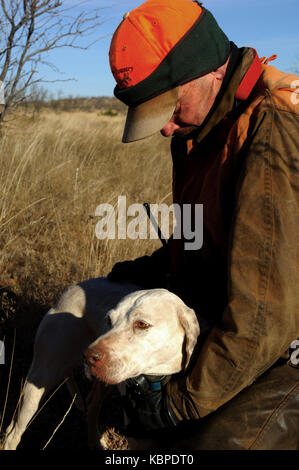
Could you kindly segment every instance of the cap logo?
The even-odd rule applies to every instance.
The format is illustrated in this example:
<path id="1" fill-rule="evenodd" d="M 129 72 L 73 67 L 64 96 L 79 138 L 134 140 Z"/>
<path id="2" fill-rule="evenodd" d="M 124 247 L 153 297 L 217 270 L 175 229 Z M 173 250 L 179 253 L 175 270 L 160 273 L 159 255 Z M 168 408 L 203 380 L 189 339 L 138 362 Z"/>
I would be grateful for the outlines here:
<path id="1" fill-rule="evenodd" d="M 132 66 L 119 69 L 113 69 L 112 72 L 116 81 L 117 81 L 119 87 L 122 88 L 126 88 L 130 86 L 130 81 L 131 83 L 132 79 L 130 75 L 133 71 L 134 68 Z"/>

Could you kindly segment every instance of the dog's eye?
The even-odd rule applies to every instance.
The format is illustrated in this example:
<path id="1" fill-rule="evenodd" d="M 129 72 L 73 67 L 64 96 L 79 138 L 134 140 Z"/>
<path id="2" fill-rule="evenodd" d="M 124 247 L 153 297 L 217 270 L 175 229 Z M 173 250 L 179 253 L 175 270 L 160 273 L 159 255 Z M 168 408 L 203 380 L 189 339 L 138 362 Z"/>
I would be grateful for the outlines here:
<path id="1" fill-rule="evenodd" d="M 134 322 L 133 327 L 137 329 L 144 329 L 142 330 L 148 329 L 151 325 L 146 322 L 141 320 L 138 320 Z"/>
<path id="2" fill-rule="evenodd" d="M 107 324 L 111 329 L 112 326 L 112 322 L 110 316 L 106 316 L 106 320 Z"/>

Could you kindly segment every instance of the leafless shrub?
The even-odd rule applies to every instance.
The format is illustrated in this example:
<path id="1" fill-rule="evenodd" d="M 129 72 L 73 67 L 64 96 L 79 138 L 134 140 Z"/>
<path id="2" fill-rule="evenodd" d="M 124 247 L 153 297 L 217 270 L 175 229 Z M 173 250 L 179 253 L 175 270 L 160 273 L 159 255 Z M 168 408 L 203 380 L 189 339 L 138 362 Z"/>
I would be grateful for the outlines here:
<path id="1" fill-rule="evenodd" d="M 0 0 L 0 82 L 4 82 L 5 90 L 5 104 L 0 111 L 0 122 L 4 119 L 7 109 L 14 107 L 23 102 L 28 91 L 34 85 L 45 82 L 38 71 L 41 64 L 46 65 L 58 73 L 59 71 L 55 65 L 47 60 L 47 54 L 54 49 L 68 47 L 85 49 L 95 42 L 86 42 L 87 38 L 101 25 L 99 9 L 87 9 L 85 1 L 67 7 L 65 0 Z"/>

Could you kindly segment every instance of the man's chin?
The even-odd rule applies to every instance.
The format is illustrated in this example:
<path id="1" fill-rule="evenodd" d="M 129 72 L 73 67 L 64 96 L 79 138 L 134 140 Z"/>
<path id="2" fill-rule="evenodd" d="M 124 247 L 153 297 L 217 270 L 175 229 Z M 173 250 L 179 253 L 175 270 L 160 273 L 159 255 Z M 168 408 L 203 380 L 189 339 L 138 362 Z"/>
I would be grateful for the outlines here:
<path id="1" fill-rule="evenodd" d="M 192 138 L 195 132 L 198 131 L 199 127 L 197 126 L 187 126 L 176 130 L 176 131 L 173 132 L 173 134 L 169 135 L 164 134 L 163 130 L 160 131 L 161 135 L 165 137 L 178 137 L 186 139 Z"/>
<path id="2" fill-rule="evenodd" d="M 184 138 L 189 138 L 197 129 L 198 131 L 198 126 L 188 126 L 190 127 L 186 127 L 176 130 L 173 135 L 177 137 Z"/>

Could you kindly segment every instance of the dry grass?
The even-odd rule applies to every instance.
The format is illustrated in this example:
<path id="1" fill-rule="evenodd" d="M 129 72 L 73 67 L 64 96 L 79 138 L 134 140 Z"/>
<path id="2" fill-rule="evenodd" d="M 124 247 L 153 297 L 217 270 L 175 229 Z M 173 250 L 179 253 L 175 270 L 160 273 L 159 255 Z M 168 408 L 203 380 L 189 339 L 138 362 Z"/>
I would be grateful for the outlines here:
<path id="1" fill-rule="evenodd" d="M 62 112 L 58 114 L 48 110 L 43 112 L 34 120 L 24 117 L 11 122 L 3 131 L 0 140 L 0 325 L 6 337 L 6 357 L 9 362 L 12 346 L 12 338 L 16 327 L 17 335 L 11 385 L 8 397 L 8 406 L 4 422 L 9 421 L 18 397 L 31 358 L 34 333 L 42 315 L 67 286 L 88 278 L 107 274 L 115 262 L 150 253 L 161 244 L 158 240 L 98 240 L 95 235 L 97 219 L 94 215 L 96 207 L 101 203 L 117 204 L 118 195 L 126 195 L 128 203 L 161 202 L 171 203 L 171 163 L 169 155 L 169 141 L 158 136 L 137 143 L 125 145 L 121 143 L 124 116 L 107 117 L 98 112 Z M 0 419 L 4 401 L 9 365 L 0 368 Z M 40 426 L 47 427 L 43 421 L 54 420 L 59 406 L 54 404 L 47 417 L 41 419 Z M 68 438 L 62 433 L 52 445 L 63 447 Z M 64 396 L 60 415 L 58 410 L 57 423 L 67 407 Z M 40 437 L 40 429 L 38 424 L 32 440 L 35 447 L 35 436 Z"/>
<path id="2" fill-rule="evenodd" d="M 40 290 L 48 290 L 48 283 L 67 284 L 91 277 L 106 274 L 116 261 L 131 258 L 153 250 L 160 242 L 141 240 L 134 241 L 112 240 L 99 241 L 94 234 L 97 220 L 94 216 L 97 205 L 104 202 L 116 205 L 118 195 L 126 195 L 128 203 L 148 201 L 152 202 L 171 201 L 170 191 L 171 167 L 167 151 L 169 143 L 158 135 L 144 142 L 123 145 L 120 141 L 124 117 L 106 118 L 95 113 L 65 113 L 57 114 L 49 112 L 41 115 L 38 121 L 15 122 L 13 127 L 6 131 L 0 142 L 0 267 L 2 274 L 1 282 L 13 286 L 19 293 L 23 293 L 22 282 L 26 277 Z"/>

